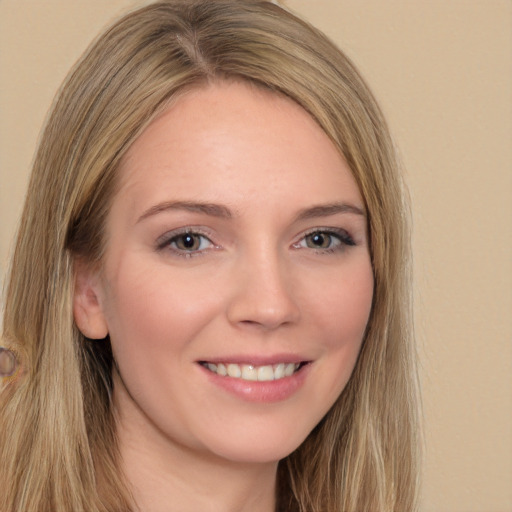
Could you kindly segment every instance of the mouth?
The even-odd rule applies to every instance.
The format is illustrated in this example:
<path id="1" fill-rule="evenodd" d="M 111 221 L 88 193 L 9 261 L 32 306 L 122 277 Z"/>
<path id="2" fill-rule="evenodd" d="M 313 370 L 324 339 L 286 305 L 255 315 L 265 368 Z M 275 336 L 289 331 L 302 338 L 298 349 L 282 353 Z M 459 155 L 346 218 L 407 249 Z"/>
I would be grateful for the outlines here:
<path id="1" fill-rule="evenodd" d="M 200 360 L 199 364 L 211 372 L 222 377 L 230 377 L 236 379 L 255 382 L 254 381 L 266 382 L 284 379 L 290 377 L 298 372 L 310 362 L 306 361 L 295 363 L 280 363 L 269 365 L 260 365 L 229 363 L 214 363 Z"/>

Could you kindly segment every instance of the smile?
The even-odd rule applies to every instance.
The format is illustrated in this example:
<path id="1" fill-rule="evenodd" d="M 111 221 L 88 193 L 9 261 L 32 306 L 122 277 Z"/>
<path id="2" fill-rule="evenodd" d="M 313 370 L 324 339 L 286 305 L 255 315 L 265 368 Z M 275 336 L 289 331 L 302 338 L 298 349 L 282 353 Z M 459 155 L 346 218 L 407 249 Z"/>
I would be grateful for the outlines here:
<path id="1" fill-rule="evenodd" d="M 217 375 L 224 377 L 229 377 L 242 380 L 251 381 L 270 381 L 279 380 L 291 376 L 302 368 L 306 363 L 282 363 L 260 366 L 247 364 L 225 363 L 218 363 L 200 362 L 201 365 Z"/>

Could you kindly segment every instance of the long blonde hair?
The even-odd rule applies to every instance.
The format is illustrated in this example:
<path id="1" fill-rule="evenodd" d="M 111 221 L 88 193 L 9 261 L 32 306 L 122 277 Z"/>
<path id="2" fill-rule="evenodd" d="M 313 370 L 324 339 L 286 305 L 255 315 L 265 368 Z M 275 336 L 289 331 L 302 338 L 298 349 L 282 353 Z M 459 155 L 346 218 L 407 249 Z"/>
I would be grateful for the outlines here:
<path id="1" fill-rule="evenodd" d="M 73 262 L 77 255 L 95 264 L 101 261 L 104 244 L 103 227 L 116 186 L 116 170 L 122 156 L 149 122 L 183 91 L 214 79 L 242 79 L 289 97 L 309 112 L 344 155 L 360 188 L 367 209 L 375 286 L 372 310 L 363 346 L 351 379 L 332 409 L 297 450 L 279 464 L 277 507 L 281 511 L 323 512 L 410 512 L 415 510 L 418 474 L 418 394 L 411 316 L 408 214 L 397 157 L 384 118 L 369 89 L 350 61 L 320 32 L 271 2 L 250 0 L 160 1 L 126 15 L 101 36 L 73 69 L 54 105 L 37 152 L 6 291 L 3 342 L 17 353 L 21 368 L 17 378 L 4 382 L 0 398 L 0 480 L 5 484 L 0 499 L 1 512 L 128 512 L 135 509 L 120 471 L 110 399 L 112 356 L 108 342 L 87 341 L 74 325 L 72 312 Z"/>

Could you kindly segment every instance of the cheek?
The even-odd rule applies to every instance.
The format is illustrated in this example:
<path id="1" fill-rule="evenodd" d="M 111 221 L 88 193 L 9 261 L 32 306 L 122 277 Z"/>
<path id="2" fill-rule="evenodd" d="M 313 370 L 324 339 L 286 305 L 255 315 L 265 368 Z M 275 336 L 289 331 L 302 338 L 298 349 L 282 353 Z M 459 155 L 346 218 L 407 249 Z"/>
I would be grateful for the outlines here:
<path id="1" fill-rule="evenodd" d="M 194 279 L 169 270 L 164 266 L 156 270 L 136 260 L 130 261 L 125 257 L 110 282 L 106 309 L 111 341 L 116 358 L 137 357 L 140 362 L 151 357 L 157 358 L 164 352 L 168 354 L 170 350 L 184 348 L 194 336 L 215 314 L 219 304 L 208 290 L 208 282 Z M 140 352 L 141 348 L 147 349 L 145 356 Z"/>
<path id="2" fill-rule="evenodd" d="M 331 402 L 335 401 L 344 388 L 350 377 L 355 366 L 363 340 L 371 310 L 373 297 L 373 275 L 370 263 L 355 269 L 346 277 L 326 283 L 321 294 L 312 300 L 310 307 L 314 320 L 312 323 L 315 330 L 313 335 L 320 336 L 325 363 L 322 369 L 325 373 L 326 383 L 326 394 Z"/>
<path id="3" fill-rule="evenodd" d="M 373 297 L 373 275 L 370 262 L 355 267 L 352 271 L 337 279 L 326 280 L 323 287 L 310 295 L 311 299 L 308 309 L 313 313 L 317 330 L 326 332 L 326 338 L 331 348 L 342 347 L 348 344 L 356 344 L 362 340 L 370 314 Z"/>

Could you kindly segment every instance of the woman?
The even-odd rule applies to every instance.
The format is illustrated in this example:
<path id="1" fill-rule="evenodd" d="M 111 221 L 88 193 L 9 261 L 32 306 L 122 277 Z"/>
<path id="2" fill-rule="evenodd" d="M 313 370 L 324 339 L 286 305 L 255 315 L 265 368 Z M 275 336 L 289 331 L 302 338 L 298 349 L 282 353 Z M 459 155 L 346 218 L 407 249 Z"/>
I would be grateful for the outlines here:
<path id="1" fill-rule="evenodd" d="M 410 318 L 407 218 L 398 166 L 386 124 L 368 88 L 347 58 L 317 31 L 271 2 L 218 0 L 193 2 L 162 1 L 135 11 L 119 21 L 94 44 L 71 73 L 54 106 L 37 153 L 6 294 L 3 343 L 20 361 L 15 373 L 9 366 L 1 398 L 1 475 L 9 490 L 0 497 L 0 510 L 21 512 L 210 510 L 407 511 L 415 509 L 417 472 L 416 382 Z"/>

